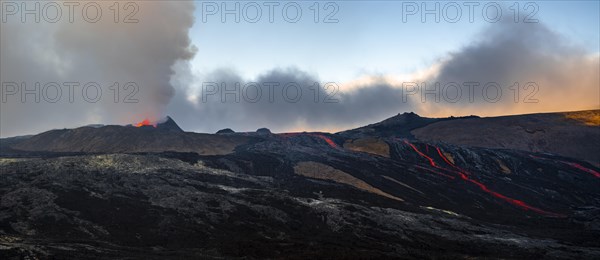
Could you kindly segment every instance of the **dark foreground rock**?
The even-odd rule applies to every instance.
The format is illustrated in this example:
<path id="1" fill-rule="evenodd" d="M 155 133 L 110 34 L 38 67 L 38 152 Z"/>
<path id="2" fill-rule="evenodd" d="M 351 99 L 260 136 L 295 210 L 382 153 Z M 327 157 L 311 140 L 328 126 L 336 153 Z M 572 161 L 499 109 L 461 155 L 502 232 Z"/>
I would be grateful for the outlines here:
<path id="1" fill-rule="evenodd" d="M 339 150 L 312 136 L 296 136 L 291 140 L 260 143 L 232 155 L 203 157 L 198 155 L 177 153 L 134 155 L 114 154 L 52 158 L 2 159 L 0 217 L 0 254 L 3 259 L 19 259 L 24 256 L 61 259 L 130 258 L 160 259 L 169 258 L 345 258 L 455 258 L 478 257 L 509 258 L 600 258 L 598 221 L 598 181 L 582 172 L 565 167 L 552 172 L 543 159 L 531 159 L 535 174 L 563 178 L 563 183 L 536 187 L 544 177 L 527 176 L 528 169 L 509 175 L 494 173 L 499 180 L 487 180 L 487 173 L 477 177 L 498 191 L 522 199 L 549 212 L 527 210 L 486 193 L 478 187 L 465 181 L 451 180 L 421 169 L 430 169 L 427 162 L 414 158 L 415 165 L 402 160 Z M 329 178 L 319 178 L 319 168 L 312 178 L 299 174 L 296 168 L 305 165 L 296 161 L 328 166 L 364 182 L 368 187 L 328 173 Z M 297 145 L 286 153 L 287 157 L 262 155 L 261 146 L 277 153 L 279 148 L 291 149 L 286 142 L 313 142 L 314 147 Z M 391 157 L 403 155 L 410 161 L 411 147 L 398 142 Z M 324 160 L 310 155 L 318 146 L 323 146 Z M 490 154 L 513 161 L 511 153 Z M 579 190 L 564 190 L 575 184 L 582 184 Z M 521 178 L 533 178 L 533 184 L 526 184 Z M 385 196 L 369 187 L 390 195 Z"/>

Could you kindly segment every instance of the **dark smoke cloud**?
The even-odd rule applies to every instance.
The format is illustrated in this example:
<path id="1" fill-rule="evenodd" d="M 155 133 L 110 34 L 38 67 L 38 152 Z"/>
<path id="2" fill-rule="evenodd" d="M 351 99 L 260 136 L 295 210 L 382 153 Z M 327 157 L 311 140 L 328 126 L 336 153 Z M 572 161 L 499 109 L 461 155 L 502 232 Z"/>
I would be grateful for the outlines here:
<path id="1" fill-rule="evenodd" d="M 223 69 L 212 72 L 195 81 L 198 88 L 179 93 L 170 107 L 170 111 L 185 128 L 211 132 L 224 128 L 232 128 L 239 131 L 252 131 L 262 127 L 267 127 L 274 131 L 296 131 L 308 129 L 317 130 L 337 130 L 379 120 L 409 108 L 408 104 L 403 102 L 400 90 L 383 81 L 365 88 L 359 88 L 343 92 L 343 86 L 336 87 L 296 68 L 278 68 L 265 73 L 252 80 L 244 79 L 233 70 Z M 223 97 L 222 88 L 215 92 L 208 84 L 225 84 L 228 90 L 234 90 L 237 82 L 239 86 L 235 92 L 240 93 L 238 102 L 234 94 L 228 94 Z M 187 96 L 191 94 L 195 98 L 190 101 Z M 244 85 L 253 84 L 245 90 Z M 269 86 L 275 82 L 279 86 Z M 258 99 L 258 92 L 262 93 Z M 203 83 L 206 87 L 202 88 Z"/>
<path id="2" fill-rule="evenodd" d="M 39 104 L 30 95 L 25 103 L 21 102 L 20 93 L 9 98 L 0 105 L 0 133 L 2 137 L 40 132 L 52 128 L 74 127 L 90 123 L 125 124 L 142 120 L 146 117 L 156 119 L 163 117 L 165 108 L 176 91 L 169 81 L 174 74 L 172 66 L 178 61 L 191 59 L 195 55 L 187 32 L 194 22 L 194 4 L 190 1 L 141 1 L 135 2 L 139 8 L 134 17 L 138 23 L 127 23 L 123 22 L 132 9 L 124 9 L 126 3 L 122 2 L 118 23 L 114 22 L 110 7 L 115 1 L 95 1 L 103 12 L 100 21 L 92 24 L 83 20 L 81 9 L 87 1 L 82 1 L 76 10 L 74 23 L 70 23 L 67 17 L 67 8 L 63 6 L 63 17 L 56 23 L 48 23 L 43 19 L 37 24 L 30 15 L 26 23 L 20 22 L 20 15 L 8 19 L 6 23 L 1 24 L 0 41 L 2 82 L 24 82 L 32 89 L 36 81 L 43 85 L 49 82 L 78 82 L 83 85 L 89 82 L 97 82 L 102 90 L 102 98 L 95 103 L 86 102 L 82 97 L 81 86 L 76 90 L 72 104 L 68 97 L 68 88 L 63 88 L 62 98 L 55 103 L 46 102 L 43 98 Z M 108 88 L 116 82 L 122 86 L 131 81 L 139 86 L 139 92 L 133 96 L 137 103 L 123 103 L 124 98 L 135 88 L 121 89 L 118 103 L 114 102 L 113 92 Z M 36 2 L 27 1 L 31 7 Z M 54 97 L 55 92 L 51 91 L 50 96 Z M 95 97 L 93 90 L 89 96 Z"/>

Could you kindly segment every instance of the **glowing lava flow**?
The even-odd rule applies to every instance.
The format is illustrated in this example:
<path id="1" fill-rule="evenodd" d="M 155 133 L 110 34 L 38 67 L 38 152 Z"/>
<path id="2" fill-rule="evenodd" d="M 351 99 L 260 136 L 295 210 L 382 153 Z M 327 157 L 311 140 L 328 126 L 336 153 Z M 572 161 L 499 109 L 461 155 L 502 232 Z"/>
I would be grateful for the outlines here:
<path id="1" fill-rule="evenodd" d="M 439 147 L 435 147 L 440 157 L 449 165 L 459 171 L 451 170 L 438 166 L 432 158 L 425 154 L 420 151 L 417 147 L 406 140 L 403 141 L 408 145 L 418 154 L 422 157 L 428 160 L 431 166 L 435 167 L 435 168 L 458 174 L 462 180 L 469 182 L 475 185 L 485 192 L 495 197 L 503 200 L 511 204 L 526 210 L 532 211 L 540 214 L 555 217 L 566 217 L 566 215 L 556 213 L 547 211 L 531 206 L 524 202 L 519 200 L 513 199 L 502 194 L 491 190 L 484 184 L 468 177 L 466 172 L 453 164 L 444 156 Z M 595 171 L 583 167 L 583 168 L 591 171 L 593 172 Z"/>
<path id="2" fill-rule="evenodd" d="M 597 172 L 591 169 L 585 167 L 577 163 L 562 161 L 558 161 L 560 162 L 568 165 L 579 170 L 592 174 L 594 177 L 599 178 L 600 178 L 600 173 Z M 535 159 L 545 160 L 549 160 L 548 158 L 544 158 L 532 155 L 528 155 L 531 157 Z"/>
<path id="3" fill-rule="evenodd" d="M 406 140 L 404 140 L 404 143 L 408 145 L 418 154 L 422 157 L 428 160 L 429 161 L 431 166 L 438 168 L 433 159 L 430 157 L 426 155 L 417 149 L 416 146 Z"/>
<path id="4" fill-rule="evenodd" d="M 476 185 L 483 191 L 495 197 L 503 200 L 509 203 L 522 208 L 528 210 L 541 214 L 556 217 L 566 217 L 566 215 L 551 212 L 540 209 L 529 205 L 524 202 L 519 200 L 513 199 L 497 192 L 490 190 L 488 187 L 481 183 L 472 179 L 468 178 L 466 174 L 463 173 L 459 173 L 461 178 L 466 181 L 470 182 Z"/>
<path id="5" fill-rule="evenodd" d="M 333 148 L 338 149 L 340 148 L 332 139 L 326 136 L 321 134 L 309 133 L 282 133 L 281 136 L 286 137 L 293 137 L 302 135 L 306 135 L 314 137 L 316 137 L 325 141 L 329 146 Z"/>
<path id="6" fill-rule="evenodd" d="M 449 165 L 455 169 L 460 172 L 465 172 L 463 173 L 468 174 L 467 172 L 462 169 L 458 167 L 453 163 L 451 163 L 441 151 L 439 147 L 435 147 L 437 151 L 439 156 Z"/>
<path id="7" fill-rule="evenodd" d="M 429 164 L 435 168 L 442 170 L 446 170 L 447 172 L 447 169 L 437 166 L 434 160 L 430 157 L 420 151 L 417 147 L 406 140 L 403 141 L 410 146 L 414 151 L 422 157 L 426 159 L 431 163 Z M 427 170 L 443 176 L 447 177 L 451 179 L 454 179 L 455 177 L 436 171 L 428 169 Z M 425 169 L 427 168 L 423 168 L 421 169 Z"/>
<path id="8" fill-rule="evenodd" d="M 585 167 L 577 163 L 576 163 L 561 161 L 561 162 L 566 164 L 570 166 L 580 170 L 591 174 L 597 178 L 600 178 L 600 173 L 597 172 L 591 169 Z"/>
<path id="9" fill-rule="evenodd" d="M 335 142 L 330 138 L 320 134 L 312 134 L 310 135 L 315 136 L 322 139 L 323 140 L 330 146 L 334 148 L 339 148 Z"/>
<path id="10" fill-rule="evenodd" d="M 143 121 L 136 124 L 135 125 L 136 127 L 149 126 L 157 127 L 156 123 L 152 124 L 149 119 L 144 119 Z"/>

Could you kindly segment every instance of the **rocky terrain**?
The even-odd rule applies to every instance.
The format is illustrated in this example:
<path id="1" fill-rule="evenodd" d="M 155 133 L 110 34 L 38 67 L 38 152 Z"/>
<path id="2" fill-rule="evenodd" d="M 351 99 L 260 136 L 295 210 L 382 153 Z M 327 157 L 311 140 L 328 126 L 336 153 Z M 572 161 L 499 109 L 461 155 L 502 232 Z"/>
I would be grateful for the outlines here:
<path id="1" fill-rule="evenodd" d="M 455 120 L 440 121 L 412 131 L 415 137 L 420 140 L 432 142 L 437 142 L 441 141 L 463 146 L 474 146 L 492 148 L 505 148 L 522 150 L 534 152 L 547 152 L 588 161 L 600 168 L 600 133 L 600 110 L 575 112 L 538 114 L 484 118 L 470 118 Z"/>
<path id="2" fill-rule="evenodd" d="M 423 118 L 411 113 L 405 113 L 376 124 L 335 134 L 321 133 L 295 133 L 273 134 L 265 128 L 256 133 L 221 132 L 215 135 L 177 132 L 173 124 L 141 127 L 109 126 L 56 130 L 29 137 L 0 139 L 0 255 L 2 259 L 53 259 L 278 258 L 302 259 L 311 258 L 447 258 L 510 258 L 589 259 L 600 258 L 600 172 L 594 164 L 600 153 L 586 154 L 596 148 L 562 147 L 580 152 L 570 155 L 551 151 L 557 145 L 519 146 L 519 142 L 499 141 L 503 147 L 490 147 L 484 143 L 460 144 L 449 132 L 461 121 L 465 122 L 464 132 L 476 133 L 475 127 L 496 127 L 500 119 L 475 117 L 437 119 Z M 577 114 L 534 115 L 537 121 L 515 117 L 514 125 L 534 123 L 548 133 L 559 132 L 553 125 L 564 127 L 569 134 L 562 140 L 580 140 L 584 135 L 596 141 L 599 134 L 597 125 L 583 122 L 593 117 Z M 524 143 L 531 142 L 530 136 L 517 134 L 510 136 L 499 130 L 474 140 L 510 140 L 520 137 Z M 435 139 L 431 129 L 446 131 Z M 566 141 L 563 146 L 581 144 Z M 544 139 L 551 144 L 558 138 Z M 479 119 L 482 123 L 468 123 Z"/>
<path id="3" fill-rule="evenodd" d="M 18 140 L 5 140 L 5 142 L 15 142 L 2 149 L 4 153 L 19 154 L 41 152 L 68 153 L 104 153 L 127 152 L 158 152 L 167 151 L 190 152 L 206 155 L 226 154 L 232 152 L 234 148 L 240 144 L 248 142 L 250 138 L 243 136 L 231 136 L 215 135 L 185 132 L 169 117 L 166 121 L 155 126 L 145 125 L 139 127 L 111 125 L 107 126 L 89 126 L 73 129 L 62 129 L 49 131 L 27 138 L 18 138 Z"/>

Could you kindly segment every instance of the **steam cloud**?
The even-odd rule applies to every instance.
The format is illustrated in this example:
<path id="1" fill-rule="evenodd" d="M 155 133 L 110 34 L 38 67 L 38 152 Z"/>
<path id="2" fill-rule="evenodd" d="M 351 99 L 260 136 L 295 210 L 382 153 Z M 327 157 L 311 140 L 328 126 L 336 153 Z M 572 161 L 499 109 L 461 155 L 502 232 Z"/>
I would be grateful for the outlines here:
<path id="1" fill-rule="evenodd" d="M 21 92 L 8 96 L 6 102 L 1 103 L 0 116 L 0 133 L 3 137 L 41 132 L 53 128 L 73 127 L 94 123 L 129 124 L 147 118 L 159 119 L 175 91 L 169 80 L 174 73 L 172 67 L 177 61 L 190 59 L 195 55 L 187 32 L 194 22 L 193 12 L 194 4 L 190 1 L 137 1 L 137 13 L 132 16 L 133 7 L 125 8 L 125 3 L 121 3 L 118 23 L 114 21 L 114 12 L 109 8 L 115 2 L 95 1 L 100 7 L 102 15 L 98 22 L 94 23 L 84 21 L 82 9 L 87 1 L 81 1 L 75 9 L 73 24 L 69 22 L 67 7 L 61 5 L 62 16 L 57 23 L 49 23 L 43 19 L 37 24 L 33 15 L 28 15 L 25 24 L 21 20 L 21 15 L 9 16 L 6 23 L 1 23 L 1 82 L 25 83 L 28 89 L 34 89 L 36 81 L 40 83 L 40 93 L 46 83 L 55 82 L 61 85 L 66 82 L 79 82 L 80 86 L 74 88 L 73 101 L 69 100 L 69 87 L 62 86 L 62 97 L 55 103 L 42 101 L 36 104 L 34 95 L 26 95 L 26 102 L 21 102 Z M 98 83 L 103 94 L 96 103 L 85 102 L 81 89 L 89 82 Z M 124 88 L 129 81 L 139 86 L 139 92 L 127 100 L 126 96 L 134 91 L 134 87 Z M 110 88 L 116 81 L 121 87 L 116 104 L 114 94 Z M 47 88 L 51 100 L 57 95 L 55 88 Z M 88 91 L 90 100 L 96 98 L 95 88 Z M 133 23 L 123 23 L 127 18 L 138 19 Z M 34 2 L 25 1 L 30 9 L 34 7 Z M 96 12 L 89 11 L 92 20 Z M 138 103 L 123 103 L 124 100 L 133 101 Z"/>

